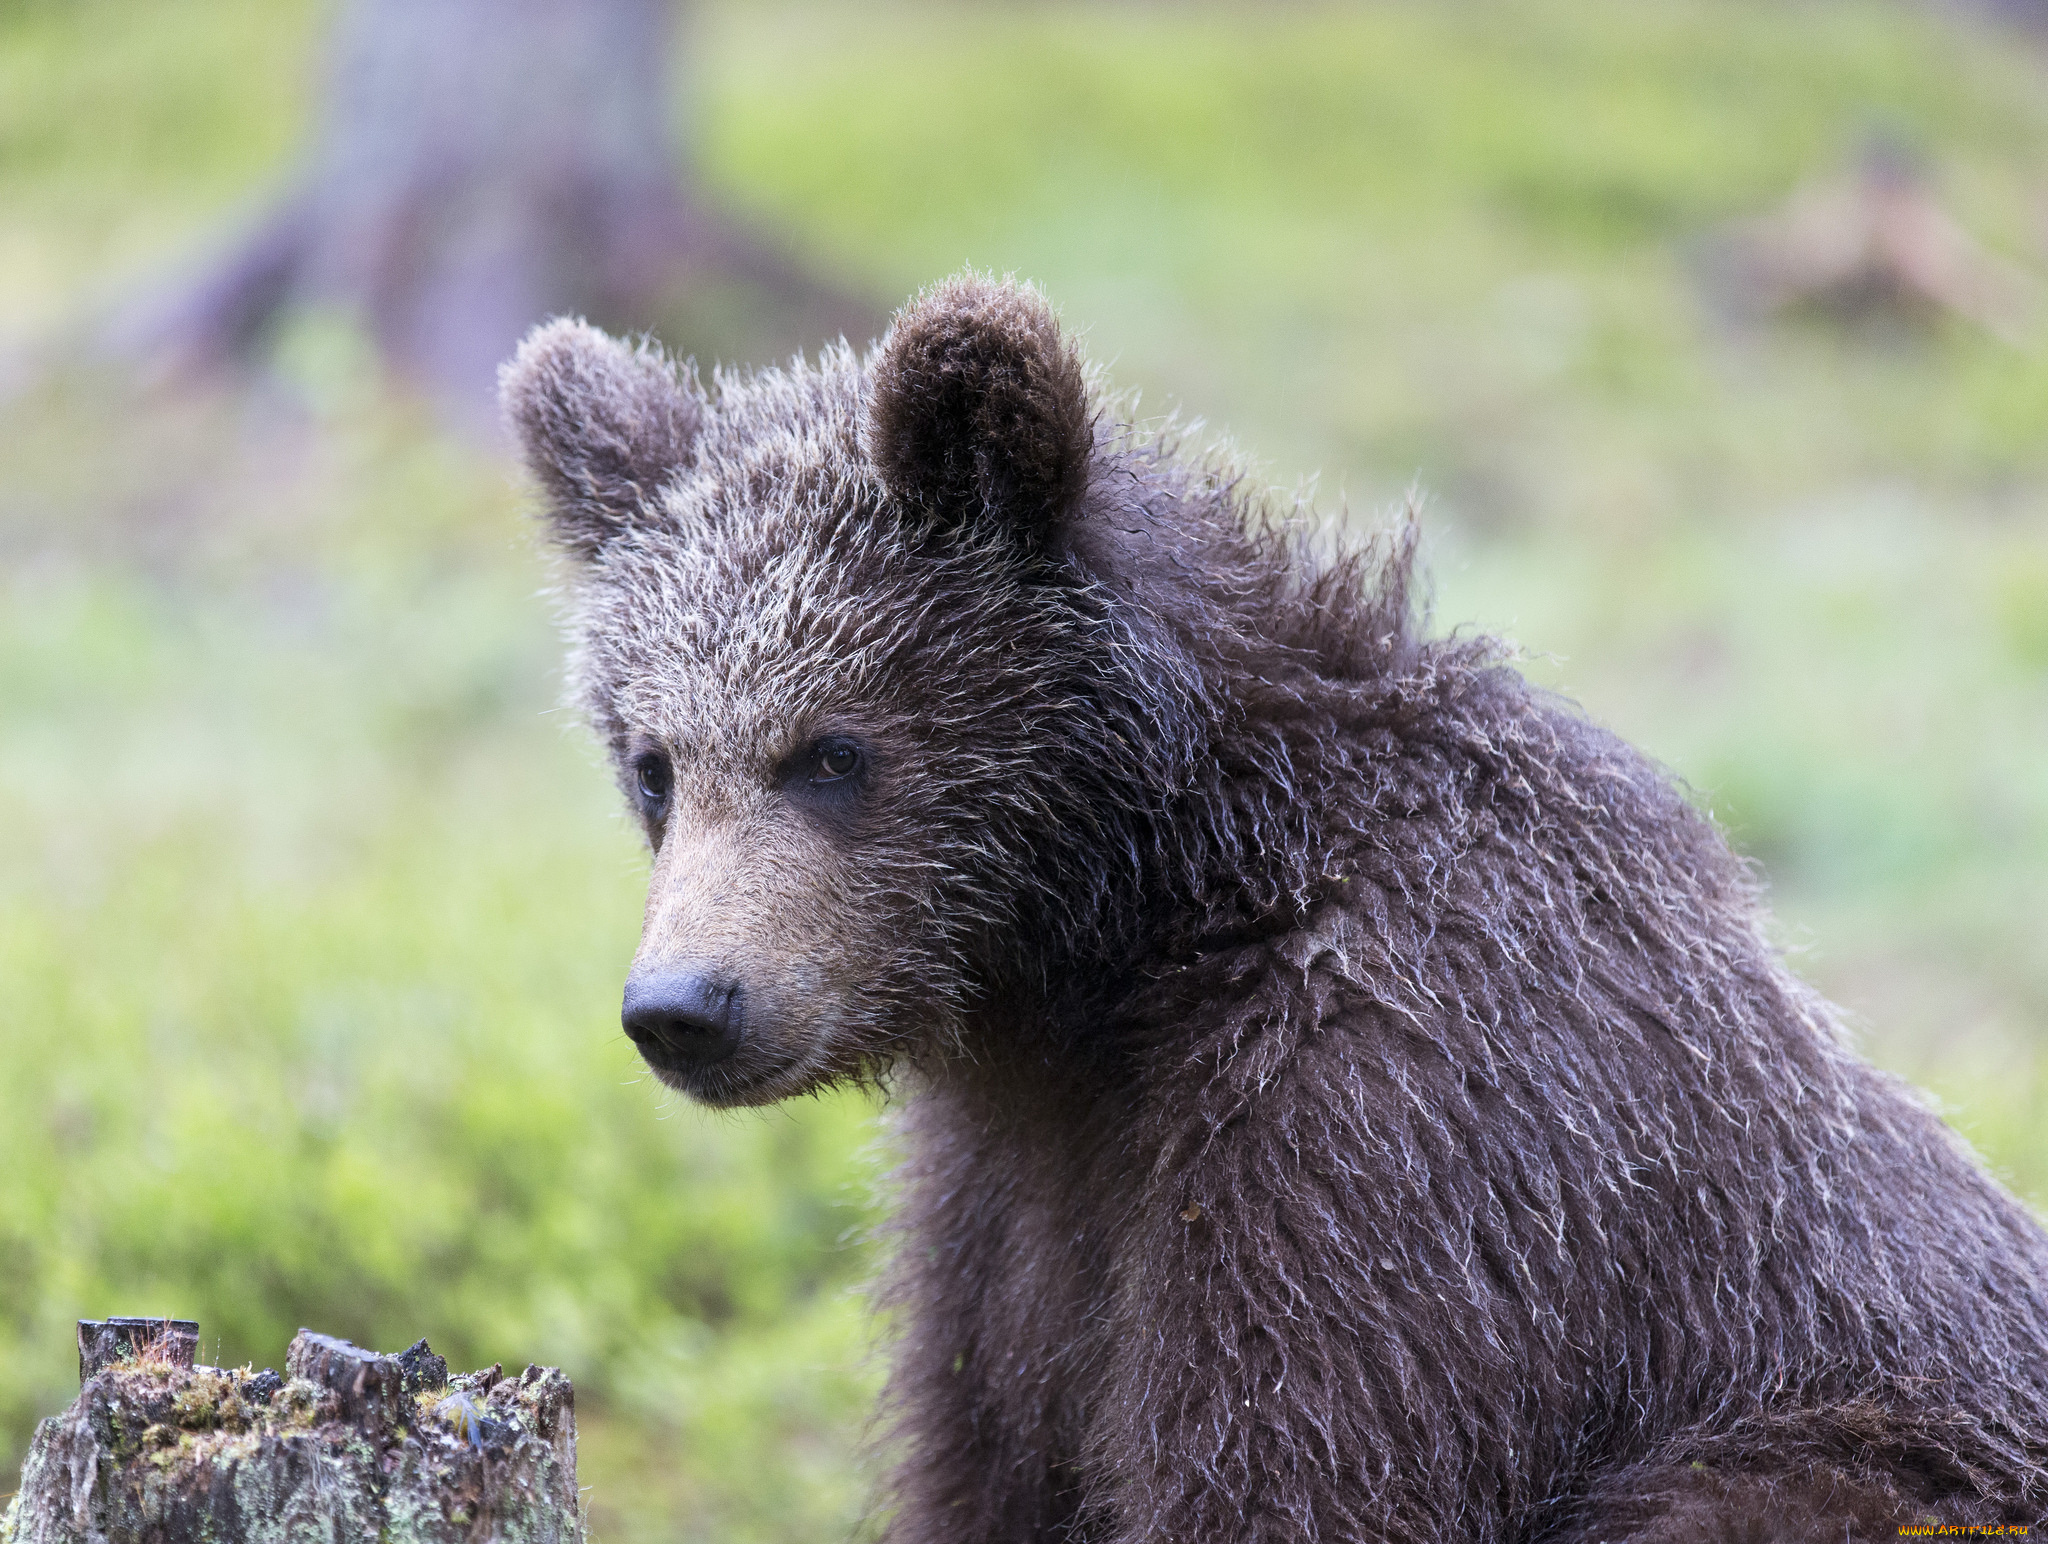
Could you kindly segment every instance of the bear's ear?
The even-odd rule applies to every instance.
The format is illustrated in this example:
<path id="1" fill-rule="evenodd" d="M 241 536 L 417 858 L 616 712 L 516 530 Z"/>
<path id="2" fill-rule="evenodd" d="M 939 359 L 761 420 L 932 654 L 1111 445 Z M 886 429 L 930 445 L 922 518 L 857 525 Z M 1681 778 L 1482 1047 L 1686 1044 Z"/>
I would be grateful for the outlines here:
<path id="1" fill-rule="evenodd" d="M 642 517 L 645 505 L 674 473 L 691 462 L 706 402 L 687 366 L 678 367 L 649 341 L 630 346 L 578 320 L 562 318 L 536 326 L 500 374 L 500 400 L 505 416 L 519 438 L 527 464 L 548 496 L 548 534 L 568 553 L 586 562 Z"/>
<path id="2" fill-rule="evenodd" d="M 1082 365 L 1061 336 L 1050 306 L 1035 289 L 968 273 L 929 289 L 900 311 L 871 361 L 866 425 L 869 456 L 892 497 L 950 526 L 984 514 L 1001 520 L 1036 547 L 1086 488 L 1094 431 Z"/>

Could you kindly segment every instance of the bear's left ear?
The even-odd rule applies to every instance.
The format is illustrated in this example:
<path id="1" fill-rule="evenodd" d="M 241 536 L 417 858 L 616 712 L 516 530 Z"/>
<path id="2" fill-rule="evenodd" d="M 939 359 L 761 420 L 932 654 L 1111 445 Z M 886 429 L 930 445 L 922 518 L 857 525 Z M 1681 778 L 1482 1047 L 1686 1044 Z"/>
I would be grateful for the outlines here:
<path id="1" fill-rule="evenodd" d="M 970 274 L 951 279 L 922 294 L 900 312 L 871 360 L 866 425 L 868 455 L 894 498 L 952 527 L 976 517 L 995 517 L 1037 548 L 1078 500 L 1086 485 L 1095 434 L 1082 365 L 1061 336 L 1051 309 L 1037 290 Z"/>
<path id="2" fill-rule="evenodd" d="M 560 318 L 536 327 L 500 374 L 500 406 L 522 444 L 526 462 L 548 496 L 547 528 L 556 545 L 586 563 L 648 513 L 647 505 L 673 475 L 693 461 L 706 402 L 689 366 L 675 364 L 650 342 L 628 345 L 579 320 Z"/>

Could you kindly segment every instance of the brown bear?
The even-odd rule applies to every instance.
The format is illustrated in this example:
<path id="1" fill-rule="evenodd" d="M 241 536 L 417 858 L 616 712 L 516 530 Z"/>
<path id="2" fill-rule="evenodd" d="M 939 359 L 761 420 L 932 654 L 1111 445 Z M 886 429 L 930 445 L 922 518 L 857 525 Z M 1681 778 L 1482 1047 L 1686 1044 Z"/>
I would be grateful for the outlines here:
<path id="1" fill-rule="evenodd" d="M 567 320 L 536 330 L 504 375 L 504 396 L 569 565 L 576 679 L 655 855 L 642 942 L 625 989 L 623 1027 L 664 1081 L 713 1106 L 757 1104 L 865 1078 L 904 1103 L 901 1228 L 888 1295 L 902 1326 L 889 1393 L 898 1451 L 885 1532 L 896 1544 L 1882 1539 L 1923 1520 L 2037 1524 L 2048 1514 L 2048 1235 L 1914 1095 L 1848 1051 L 1831 1009 L 1790 973 L 1766 938 L 1753 876 L 1657 766 L 1513 672 L 1488 640 L 1424 636 L 1411 595 L 1411 538 L 1330 544 L 1256 495 L 1230 460 L 1121 423 L 1034 290 L 966 275 L 918 297 L 871 352 L 715 380 Z"/>

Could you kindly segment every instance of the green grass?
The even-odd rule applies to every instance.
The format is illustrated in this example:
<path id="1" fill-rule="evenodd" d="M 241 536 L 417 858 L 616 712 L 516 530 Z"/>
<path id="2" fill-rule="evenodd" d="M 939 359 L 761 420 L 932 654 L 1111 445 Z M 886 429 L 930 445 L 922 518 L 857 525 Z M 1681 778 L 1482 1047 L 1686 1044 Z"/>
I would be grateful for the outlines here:
<path id="1" fill-rule="evenodd" d="M 1320 471 L 1328 505 L 1368 518 L 1415 480 L 1425 486 L 1438 621 L 1508 630 L 1532 652 L 1529 668 L 1674 765 L 1771 875 L 1783 937 L 1880 1058 L 1922 1081 L 2024 1194 L 2048 1191 L 2048 353 L 1953 328 L 1875 337 L 1808 324 L 1730 335 L 1697 302 L 1688 257 L 1715 220 L 1767 206 L 1882 123 L 1918 142 L 1973 231 L 2038 268 L 2037 168 L 2048 163 L 2048 93 L 2028 52 L 1915 7 L 1658 0 L 1431 4 L 1342 8 L 711 5 L 694 25 L 695 132 L 714 193 L 884 303 L 968 260 L 1040 278 L 1122 381 L 1230 427 L 1282 485 Z M 394 1348 L 424 1333 L 456 1361 L 556 1360 L 575 1380 L 601 1539 L 814 1540 L 854 1525 L 870 1479 L 853 1460 L 875 1378 L 860 1297 L 882 1154 L 871 1108 L 848 1097 L 735 1119 L 681 1107 L 642 1076 L 614 1018 L 646 864 L 586 741 L 555 711 L 558 648 L 505 466 L 370 390 L 344 337 L 302 328 L 282 350 L 283 387 L 250 403 L 144 400 L 91 373 L 0 407 L 0 1381 L 0 1467 L 72 1389 L 71 1319 L 166 1311 L 201 1318 L 212 1356 L 274 1362 L 300 1323 Z M 0 11 L 0 334 L 48 322 L 178 257 L 286 172 L 322 12 L 243 0 L 27 0 Z"/>
<path id="2" fill-rule="evenodd" d="M 152 267 L 276 184 L 304 127 L 316 69 L 319 6 L 296 0 L 12 0 L 0 10 L 0 184 L 7 192 L 0 214 L 0 336 L 26 323 L 51 321 L 79 297 L 80 281 L 107 286 Z"/>
<path id="3" fill-rule="evenodd" d="M 896 296 L 967 260 L 1038 277 L 1132 381 L 1181 396 L 1294 472 L 1322 468 L 1395 493 L 1418 468 L 1436 491 L 1505 515 L 1631 524 L 1833 485 L 1840 475 L 1936 472 L 1968 482 L 2043 464 L 2048 360 L 1962 334 L 1893 356 L 1797 335 L 1750 351 L 1715 349 L 1682 271 L 1688 247 L 1713 221 L 1768 205 L 1880 125 L 1933 154 L 1955 201 L 1986 241 L 2023 251 L 2037 243 L 2035 169 L 2048 142 L 2048 110 L 2031 57 L 1915 8 L 1611 1 L 1267 7 L 1253 24 L 1235 7 L 805 8 L 776 25 L 753 10 L 721 10 L 710 25 L 705 135 L 714 170 L 731 199 L 781 223 L 822 260 Z"/>

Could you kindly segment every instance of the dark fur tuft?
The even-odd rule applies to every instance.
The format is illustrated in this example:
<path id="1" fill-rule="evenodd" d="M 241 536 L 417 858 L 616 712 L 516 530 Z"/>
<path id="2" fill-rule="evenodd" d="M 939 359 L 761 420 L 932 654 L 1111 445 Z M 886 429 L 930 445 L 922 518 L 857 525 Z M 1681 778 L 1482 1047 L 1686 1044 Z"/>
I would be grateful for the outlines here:
<path id="1" fill-rule="evenodd" d="M 1043 297 L 1034 289 L 967 274 L 932 288 L 899 313 L 875 361 L 868 410 L 869 452 L 885 485 L 900 502 L 951 524 L 986 513 L 1005 520 L 1036 544 L 1085 491 L 1094 433 L 1083 371 Z"/>
<path id="2" fill-rule="evenodd" d="M 637 519 L 661 486 L 692 460 L 705 402 L 687 367 L 672 362 L 651 341 L 629 346 L 576 319 L 560 318 L 536 327 L 501 373 L 499 398 L 506 417 L 519 437 L 527 464 L 548 495 L 548 530 L 553 540 L 571 555 L 587 562 Z"/>

